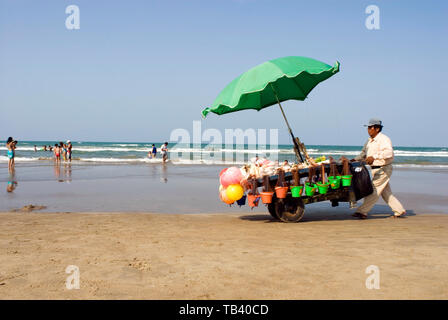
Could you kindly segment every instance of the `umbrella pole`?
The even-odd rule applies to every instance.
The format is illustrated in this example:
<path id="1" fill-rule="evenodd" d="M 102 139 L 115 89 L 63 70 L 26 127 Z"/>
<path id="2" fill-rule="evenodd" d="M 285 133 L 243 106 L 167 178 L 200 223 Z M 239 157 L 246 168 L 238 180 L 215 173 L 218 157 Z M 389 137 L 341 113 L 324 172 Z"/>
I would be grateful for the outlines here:
<path id="1" fill-rule="evenodd" d="M 304 161 L 302 156 L 300 152 L 299 146 L 298 146 L 293 133 L 290 127 L 284 112 L 282 107 L 280 103 L 278 103 L 283 116 L 288 127 L 288 129 L 294 144 L 294 148 L 296 155 L 297 159 L 301 161 L 303 163 Z"/>
<path id="2" fill-rule="evenodd" d="M 276 92 L 271 83 L 271 87 L 274 93 L 281 111 L 293 141 L 295 154 L 296 154 L 296 158 L 302 162 L 303 163 L 304 161 L 302 156 L 300 152 L 300 150 L 291 128 L 285 114 L 278 97 Z"/>

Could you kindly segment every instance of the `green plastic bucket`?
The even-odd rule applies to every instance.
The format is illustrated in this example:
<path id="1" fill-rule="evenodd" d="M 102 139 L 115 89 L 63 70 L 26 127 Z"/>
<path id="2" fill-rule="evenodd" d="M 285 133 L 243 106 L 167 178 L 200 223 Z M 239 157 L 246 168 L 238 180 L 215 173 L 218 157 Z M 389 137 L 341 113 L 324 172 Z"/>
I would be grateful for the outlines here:
<path id="1" fill-rule="evenodd" d="M 292 197 L 298 198 L 299 196 L 300 198 L 303 190 L 303 186 L 291 186 L 291 189 Z"/>
<path id="2" fill-rule="evenodd" d="M 352 175 L 346 175 L 342 176 L 342 186 L 346 187 L 351 185 Z"/>
<path id="3" fill-rule="evenodd" d="M 305 185 L 305 192 L 306 196 L 313 196 L 315 194 L 316 186 L 314 185 L 310 185 L 310 183 L 306 182 Z"/>
<path id="4" fill-rule="evenodd" d="M 317 183 L 318 190 L 320 194 L 326 194 L 328 191 L 330 184 L 331 183 Z"/>
<path id="5" fill-rule="evenodd" d="M 328 178 L 330 185 L 331 189 L 338 189 L 340 187 L 341 183 L 341 179 L 337 177 L 340 177 L 341 176 L 330 176 Z"/>

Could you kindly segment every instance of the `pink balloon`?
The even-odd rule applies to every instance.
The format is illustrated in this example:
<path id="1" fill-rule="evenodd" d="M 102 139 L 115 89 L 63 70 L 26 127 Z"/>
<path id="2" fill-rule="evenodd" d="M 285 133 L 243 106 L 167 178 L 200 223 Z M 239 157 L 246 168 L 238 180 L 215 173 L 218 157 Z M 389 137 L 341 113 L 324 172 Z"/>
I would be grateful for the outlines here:
<path id="1" fill-rule="evenodd" d="M 225 172 L 228 174 L 232 176 L 235 180 L 235 182 L 239 183 L 239 182 L 243 177 L 241 171 L 238 167 L 231 167 Z"/>
<path id="2" fill-rule="evenodd" d="M 221 185 L 225 188 L 232 184 L 239 184 L 243 176 L 240 169 L 236 167 L 230 167 L 221 175 L 220 179 Z"/>
<path id="3" fill-rule="evenodd" d="M 224 168 L 223 171 L 222 169 L 219 175 L 220 178 L 224 173 L 225 172 L 226 172 L 228 168 Z"/>
<path id="4" fill-rule="evenodd" d="M 228 187 L 231 183 L 232 185 L 232 181 L 230 176 L 226 174 L 227 170 L 220 178 L 220 182 L 224 189 Z"/>

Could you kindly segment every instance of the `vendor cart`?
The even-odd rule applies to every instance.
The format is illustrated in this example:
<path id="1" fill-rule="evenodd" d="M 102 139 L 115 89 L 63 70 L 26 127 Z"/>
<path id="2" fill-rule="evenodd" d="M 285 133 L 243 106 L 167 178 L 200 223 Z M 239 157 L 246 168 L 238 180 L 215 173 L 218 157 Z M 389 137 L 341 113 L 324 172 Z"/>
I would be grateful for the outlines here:
<path id="1" fill-rule="evenodd" d="M 338 61 L 333 67 L 320 61 L 305 57 L 289 56 L 268 61 L 249 70 L 233 80 L 219 94 L 211 106 L 204 109 L 201 114 L 205 117 L 211 112 L 220 115 L 251 109 L 259 111 L 263 109 L 277 104 L 285 121 L 293 143 L 293 148 L 298 165 L 303 168 L 299 170 L 299 177 L 303 178 L 309 175 L 309 168 L 316 168 L 317 164 L 308 154 L 305 146 L 293 133 L 282 106 L 281 102 L 289 100 L 305 100 L 310 92 L 321 82 L 331 77 L 339 72 L 340 66 Z M 330 200 L 333 207 L 342 202 L 354 202 L 368 195 L 373 191 L 368 170 L 362 162 L 351 162 L 349 166 L 352 176 L 351 185 L 328 190 L 328 192 L 311 196 L 292 197 L 291 191 L 287 193 L 285 198 L 279 198 L 275 195 L 268 205 L 268 209 L 271 215 L 276 219 L 287 222 L 297 222 L 303 217 L 306 204 Z M 324 171 L 317 172 L 317 180 L 322 173 L 328 176 L 330 172 L 330 164 L 324 164 Z M 272 188 L 277 184 L 278 176 L 274 175 L 269 177 L 268 184 Z M 288 184 L 293 178 L 291 173 L 285 173 L 284 181 Z M 267 185 L 266 181 L 258 178 L 257 183 Z M 338 163 L 339 172 L 342 167 L 342 163 Z"/>
<path id="2" fill-rule="evenodd" d="M 305 212 L 305 205 L 316 202 L 329 201 L 331 202 L 332 207 L 338 206 L 340 202 L 349 202 L 354 203 L 358 200 L 368 195 L 373 192 L 370 176 L 366 167 L 363 162 L 352 162 L 350 165 L 350 170 L 353 176 L 351 185 L 347 187 L 341 186 L 337 189 L 329 189 L 326 194 L 316 194 L 312 196 L 307 196 L 303 195 L 297 198 L 292 196 L 291 192 L 288 192 L 286 198 L 278 199 L 274 193 L 271 203 L 267 204 L 268 211 L 274 219 L 286 222 L 297 222 L 301 220 Z M 278 175 L 273 175 L 269 177 L 269 182 L 272 188 L 277 184 Z M 302 178 L 308 177 L 309 169 L 299 169 L 299 177 Z M 284 174 L 287 183 L 293 179 L 291 171 Z M 330 169 L 330 163 L 325 165 L 325 172 L 328 176 Z M 256 182 L 260 185 L 264 182 L 259 178 Z M 315 173 L 320 179 L 321 170 Z M 338 170 L 342 170 L 342 164 L 338 164 Z"/>

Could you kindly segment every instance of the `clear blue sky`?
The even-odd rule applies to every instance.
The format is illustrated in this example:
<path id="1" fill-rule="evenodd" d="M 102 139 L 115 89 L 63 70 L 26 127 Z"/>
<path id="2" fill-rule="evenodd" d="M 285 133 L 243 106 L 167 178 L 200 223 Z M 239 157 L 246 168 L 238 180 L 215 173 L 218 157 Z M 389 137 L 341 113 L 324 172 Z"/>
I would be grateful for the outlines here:
<path id="1" fill-rule="evenodd" d="M 137 1 L 61 0 L 0 0 L 0 135 L 2 141 L 11 135 L 20 140 L 55 140 L 66 139 L 90 141 L 165 141 L 175 127 L 192 130 L 192 121 L 201 119 L 200 110 L 211 104 L 220 91 L 239 74 L 264 61 L 288 55 L 308 56 L 333 65 L 336 60 L 341 62 L 341 72 L 315 88 L 305 102 L 291 101 L 283 105 L 295 133 L 307 144 L 362 145 L 368 136 L 363 126 L 372 116 L 383 119 L 385 132 L 397 146 L 448 146 L 448 86 L 446 65 L 448 54 L 448 1 L 404 1 L 320 0 L 316 1 L 232 0 Z M 250 110 L 222 116 L 211 114 L 203 122 L 203 128 L 280 128 L 280 143 L 290 143 L 281 114 L 276 106 L 259 112 Z M 72 3 L 80 7 L 80 30 L 67 30 L 65 26 L 65 8 Z M 369 30 L 365 27 L 366 7 L 375 3 L 380 9 L 380 30 Z"/>

